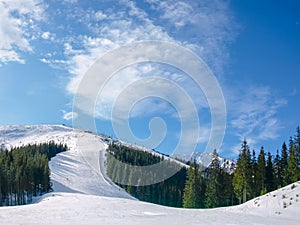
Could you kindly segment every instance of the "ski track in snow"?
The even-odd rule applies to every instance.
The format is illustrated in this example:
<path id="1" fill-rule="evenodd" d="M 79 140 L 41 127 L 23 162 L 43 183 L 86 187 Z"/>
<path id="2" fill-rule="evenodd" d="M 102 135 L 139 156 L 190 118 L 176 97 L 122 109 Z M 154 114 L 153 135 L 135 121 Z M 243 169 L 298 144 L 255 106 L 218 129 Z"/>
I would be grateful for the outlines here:
<path id="1" fill-rule="evenodd" d="M 151 225 L 156 224 L 191 224 L 198 225 L 203 224 L 207 225 L 224 224 L 230 225 L 243 224 L 255 225 L 264 224 L 276 224 L 283 225 L 300 224 L 300 182 L 285 187 L 281 189 L 256 198 L 238 206 L 213 209 L 176 209 L 138 201 L 131 197 L 122 189 L 112 183 L 105 173 L 104 157 L 107 144 L 103 141 L 103 137 L 88 132 L 59 125 L 38 125 L 34 126 L 10 126 L 0 127 L 0 142 L 10 147 L 51 141 L 67 144 L 70 150 L 59 154 L 50 160 L 51 178 L 54 191 L 43 196 L 33 204 L 22 206 L 0 207 L 0 224 L 127 224 Z M 98 165 L 92 165 L 81 153 L 89 150 L 91 141 L 98 142 L 100 157 Z"/>

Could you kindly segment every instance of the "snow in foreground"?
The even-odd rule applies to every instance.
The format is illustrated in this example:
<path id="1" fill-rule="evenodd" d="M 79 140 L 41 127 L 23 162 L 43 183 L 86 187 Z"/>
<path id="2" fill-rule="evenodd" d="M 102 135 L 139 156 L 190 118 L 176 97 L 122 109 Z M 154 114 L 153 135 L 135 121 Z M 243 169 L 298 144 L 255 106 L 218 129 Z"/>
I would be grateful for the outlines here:
<path id="1" fill-rule="evenodd" d="M 212 224 L 268 224 L 272 225 L 277 224 L 290 225 L 295 224 L 299 224 L 300 220 L 299 212 L 300 208 L 299 198 L 296 198 L 296 194 L 300 192 L 300 183 L 296 183 L 297 187 L 291 190 L 291 185 L 285 188 L 268 195 L 263 196 L 258 200 L 252 200 L 243 205 L 232 207 L 213 209 L 204 209 L 198 210 L 170 208 L 123 198 L 107 197 L 74 193 L 66 193 L 56 192 L 45 195 L 38 203 L 29 205 L 13 207 L 6 207 L 0 208 L 0 224 L 131 224 L 143 225 L 164 224 L 176 224 L 180 225 L 191 224 L 203 224 L 207 225 Z M 293 197 L 293 203 L 284 209 L 282 206 L 282 193 L 289 199 Z M 260 206 L 255 203 L 259 202 Z"/>
<path id="2" fill-rule="evenodd" d="M 243 205 L 231 207 L 214 209 L 178 209 L 151 204 L 138 201 L 129 196 L 126 192 L 115 185 L 106 177 L 103 156 L 98 164 L 92 165 L 83 157 L 82 152 L 89 151 L 91 142 L 97 142 L 100 156 L 105 154 L 106 145 L 100 136 L 82 131 L 61 126 L 38 125 L 40 126 L 18 126 L 0 127 L 0 133 L 5 134 L 5 144 L 11 147 L 31 143 L 38 143 L 51 140 L 68 144 L 70 151 L 60 153 L 50 161 L 51 177 L 53 184 L 54 192 L 45 195 L 36 203 L 24 206 L 0 207 L 0 224 L 99 224 L 103 225 L 110 224 L 136 224 L 140 225 L 153 224 L 215 224 L 268 224 L 273 225 L 277 224 L 292 225 L 300 224 L 300 182 L 285 187 L 249 201 Z M 79 137 L 81 142 L 76 142 Z M 95 167 L 101 172 L 96 172 Z"/>

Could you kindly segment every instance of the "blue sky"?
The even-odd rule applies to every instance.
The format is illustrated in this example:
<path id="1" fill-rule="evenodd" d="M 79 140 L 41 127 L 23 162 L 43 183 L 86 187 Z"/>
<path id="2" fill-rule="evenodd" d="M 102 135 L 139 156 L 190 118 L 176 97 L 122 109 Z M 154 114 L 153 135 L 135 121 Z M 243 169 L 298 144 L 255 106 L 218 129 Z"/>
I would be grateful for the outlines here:
<path id="1" fill-rule="evenodd" d="M 108 51 L 137 41 L 150 40 L 166 41 L 175 43 L 193 52 L 206 63 L 218 81 L 223 93 L 227 111 L 225 136 L 219 154 L 235 159 L 243 139 L 247 139 L 251 148 L 258 150 L 262 144 L 267 151 L 275 152 L 294 132 L 300 121 L 299 113 L 300 81 L 300 1 L 271 1 L 267 0 L 241 1 L 188 1 L 154 0 L 132 1 L 92 0 L 88 1 L 74 0 L 40 0 L 6 1 L 0 0 L 0 125 L 17 124 L 61 123 L 72 125 L 72 117 L 78 116 L 72 112 L 73 98 L 82 78 L 93 64 Z M 204 94 L 188 76 L 181 71 L 170 66 L 156 63 L 144 63 L 130 66 L 116 73 L 108 83 L 95 104 L 94 118 L 99 132 L 116 136 L 112 127 L 111 112 L 114 102 L 127 86 L 147 77 L 162 77 L 181 87 L 189 95 L 197 109 L 200 131 L 197 135 L 197 152 L 205 149 L 210 135 L 211 123 L 210 108 Z M 159 117 L 163 119 L 166 126 L 165 140 L 156 147 L 160 151 L 171 154 L 180 138 L 184 137 L 186 148 L 189 148 L 189 141 L 195 134 L 196 130 L 190 129 L 188 133 L 180 135 L 180 113 L 176 112 L 176 107 L 167 101 L 154 96 L 141 101 L 133 107 L 128 121 L 134 134 L 139 138 L 144 139 L 150 135 L 149 122 L 152 118 Z M 156 88 L 161 86 L 164 94 L 171 93 L 175 90 L 153 82 Z M 126 107 L 130 98 L 125 98 L 122 104 Z M 136 90 L 135 96 L 141 95 L 144 90 Z M 161 132 L 161 128 L 154 128 L 154 132 Z M 178 102 L 182 101 L 179 96 Z"/>

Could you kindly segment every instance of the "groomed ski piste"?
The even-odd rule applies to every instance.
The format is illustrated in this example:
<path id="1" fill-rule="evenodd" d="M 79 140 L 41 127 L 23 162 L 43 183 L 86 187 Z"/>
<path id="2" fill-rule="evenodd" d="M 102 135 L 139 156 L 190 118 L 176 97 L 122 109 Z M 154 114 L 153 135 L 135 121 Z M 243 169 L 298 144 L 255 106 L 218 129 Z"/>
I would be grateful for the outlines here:
<path id="1" fill-rule="evenodd" d="M 239 206 L 211 209 L 181 209 L 161 206 L 139 201 L 133 198 L 122 189 L 112 183 L 105 173 L 105 163 L 102 156 L 98 164 L 93 165 L 83 152 L 89 151 L 92 142 L 98 142 L 99 154 L 104 154 L 107 147 L 106 137 L 60 125 L 36 125 L 34 126 L 8 126 L 0 127 L 0 142 L 7 147 L 11 147 L 53 141 L 60 143 L 67 144 L 70 150 L 59 154 L 50 160 L 51 178 L 54 191 L 37 198 L 33 204 L 21 206 L 0 207 L 0 224 L 99 224 L 103 225 L 110 224 L 148 225 L 159 224 L 198 225 L 203 224 L 207 225 L 224 224 L 232 225 L 237 224 L 268 224 L 272 225 L 279 224 L 285 225 L 300 224 L 300 181 L 249 201 Z"/>

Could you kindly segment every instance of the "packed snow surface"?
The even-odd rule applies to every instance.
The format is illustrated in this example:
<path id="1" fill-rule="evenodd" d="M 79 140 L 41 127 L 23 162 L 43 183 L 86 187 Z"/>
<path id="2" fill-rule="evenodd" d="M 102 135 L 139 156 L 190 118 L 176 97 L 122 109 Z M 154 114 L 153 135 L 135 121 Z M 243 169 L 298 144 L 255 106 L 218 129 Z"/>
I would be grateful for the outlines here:
<path id="1" fill-rule="evenodd" d="M 203 224 L 207 225 L 224 224 L 272 224 L 296 225 L 300 224 L 300 181 L 249 201 L 242 205 L 231 207 L 212 209 L 181 209 L 166 207 L 139 201 L 129 196 L 125 191 L 114 185 L 106 175 L 104 157 L 107 145 L 103 137 L 87 132 L 59 125 L 39 125 L 37 126 L 12 126 L 0 127 L 0 141 L 3 145 L 12 147 L 26 144 L 53 141 L 67 144 L 71 150 L 59 154 L 50 160 L 51 176 L 54 191 L 43 196 L 33 204 L 22 206 L 0 207 L 0 224 L 108 224 L 136 224 L 140 225 L 153 224 Z M 93 164 L 83 153 L 89 151 L 93 142 L 97 142 L 99 150 L 99 164 Z"/>

